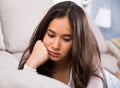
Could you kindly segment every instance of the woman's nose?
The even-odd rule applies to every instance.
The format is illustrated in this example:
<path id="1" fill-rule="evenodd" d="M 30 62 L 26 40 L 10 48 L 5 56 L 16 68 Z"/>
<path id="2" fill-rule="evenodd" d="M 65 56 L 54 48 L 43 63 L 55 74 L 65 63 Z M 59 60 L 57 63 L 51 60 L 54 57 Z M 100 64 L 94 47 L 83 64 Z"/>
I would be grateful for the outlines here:
<path id="1" fill-rule="evenodd" d="M 52 46 L 54 50 L 59 50 L 60 48 L 60 39 L 58 37 L 57 40 L 56 38 L 54 42 L 53 40 L 53 45 Z"/>

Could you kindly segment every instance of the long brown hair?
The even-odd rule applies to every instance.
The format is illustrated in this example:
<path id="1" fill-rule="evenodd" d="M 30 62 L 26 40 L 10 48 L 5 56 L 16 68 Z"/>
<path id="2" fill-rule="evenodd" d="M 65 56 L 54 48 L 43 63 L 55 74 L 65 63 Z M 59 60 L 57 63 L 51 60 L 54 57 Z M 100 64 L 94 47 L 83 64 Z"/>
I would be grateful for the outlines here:
<path id="1" fill-rule="evenodd" d="M 19 64 L 18 70 L 19 69 L 23 69 L 24 65 L 26 62 L 32 51 L 35 44 L 37 40 L 43 40 L 45 34 L 47 30 L 47 28 L 50 22 L 55 18 L 61 18 L 67 16 L 69 20 L 71 27 L 73 35 L 73 41 L 71 53 L 72 67 L 72 77 L 74 82 L 75 88 L 86 88 L 90 79 L 91 76 L 94 75 L 99 77 L 102 79 L 98 74 L 102 71 L 100 57 L 100 53 L 98 47 L 98 45 L 89 25 L 87 19 L 87 17 L 83 9 L 79 6 L 73 2 L 69 1 L 63 1 L 65 2 L 61 2 L 55 5 L 51 8 L 50 9 L 44 17 L 34 32 L 29 45 L 25 52 L 24 53 Z M 37 68 L 37 72 L 40 74 L 46 75 L 51 77 L 53 73 L 52 68 L 52 61 L 49 60 L 43 65 Z"/>

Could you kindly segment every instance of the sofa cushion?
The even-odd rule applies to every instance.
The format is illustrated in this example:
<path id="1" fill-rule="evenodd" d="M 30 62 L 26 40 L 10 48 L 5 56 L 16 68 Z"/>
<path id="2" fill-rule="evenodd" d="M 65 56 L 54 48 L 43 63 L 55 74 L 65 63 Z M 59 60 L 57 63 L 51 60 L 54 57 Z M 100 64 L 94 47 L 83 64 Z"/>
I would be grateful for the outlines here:
<path id="1" fill-rule="evenodd" d="M 21 70 L 0 70 L 0 88 L 71 88 L 69 87 L 63 83 L 54 79 L 47 77 L 48 76 L 39 75 L 31 73 L 25 72 Z"/>
<path id="2" fill-rule="evenodd" d="M 19 63 L 23 54 L 23 52 L 19 52 L 21 53 L 12 53 L 13 56 L 17 58 L 16 59 Z"/>
<path id="3" fill-rule="evenodd" d="M 0 69 L 17 69 L 18 67 L 18 62 L 14 56 L 9 53 L 4 51 L 0 51 Z"/>
<path id="4" fill-rule="evenodd" d="M 101 31 L 100 32 L 100 28 L 97 27 L 92 18 L 89 17 L 89 14 L 88 16 L 88 21 L 92 30 L 94 35 L 95 35 L 98 45 L 100 52 L 103 53 L 107 52 L 107 47 L 106 42 Z"/>
<path id="5" fill-rule="evenodd" d="M 3 36 L 1 24 L 1 19 L 0 22 L 0 50 L 5 50 L 5 48 Z"/>
<path id="6" fill-rule="evenodd" d="M 1 19 L 2 25 L 5 41 L 6 49 L 10 52 L 20 52 L 24 50 L 27 46 L 29 42 L 29 40 L 34 30 L 40 21 L 41 19 L 45 14 L 48 9 L 53 3 L 53 1 L 51 0 L 46 0 L 40 1 L 42 0 L 0 0 L 0 5 Z"/>

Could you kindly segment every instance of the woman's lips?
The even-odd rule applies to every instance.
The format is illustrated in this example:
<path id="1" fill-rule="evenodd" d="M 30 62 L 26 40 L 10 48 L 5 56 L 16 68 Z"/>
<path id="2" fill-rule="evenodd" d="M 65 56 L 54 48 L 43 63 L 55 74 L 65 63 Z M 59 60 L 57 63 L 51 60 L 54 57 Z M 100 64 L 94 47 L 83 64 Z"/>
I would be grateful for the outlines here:
<path id="1" fill-rule="evenodd" d="M 59 53 L 54 52 L 50 51 L 49 51 L 49 54 L 54 57 L 57 57 L 61 54 Z"/>

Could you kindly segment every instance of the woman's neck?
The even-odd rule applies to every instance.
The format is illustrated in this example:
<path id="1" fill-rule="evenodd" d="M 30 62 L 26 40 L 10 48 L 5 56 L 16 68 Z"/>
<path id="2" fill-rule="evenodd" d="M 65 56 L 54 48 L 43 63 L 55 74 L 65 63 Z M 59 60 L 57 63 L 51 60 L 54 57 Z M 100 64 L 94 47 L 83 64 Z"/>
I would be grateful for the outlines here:
<path id="1" fill-rule="evenodd" d="M 54 62 L 53 65 L 53 71 L 58 72 L 63 71 L 70 70 L 71 66 L 71 65 L 70 61 L 66 60 L 67 61 L 62 61 Z"/>
<path id="2" fill-rule="evenodd" d="M 67 61 L 67 63 L 63 62 L 55 62 L 53 68 L 54 66 L 53 71 L 54 71 L 53 78 L 54 78 L 66 84 L 68 84 L 68 83 L 70 79 L 70 74 L 71 66 L 70 62 Z"/>

